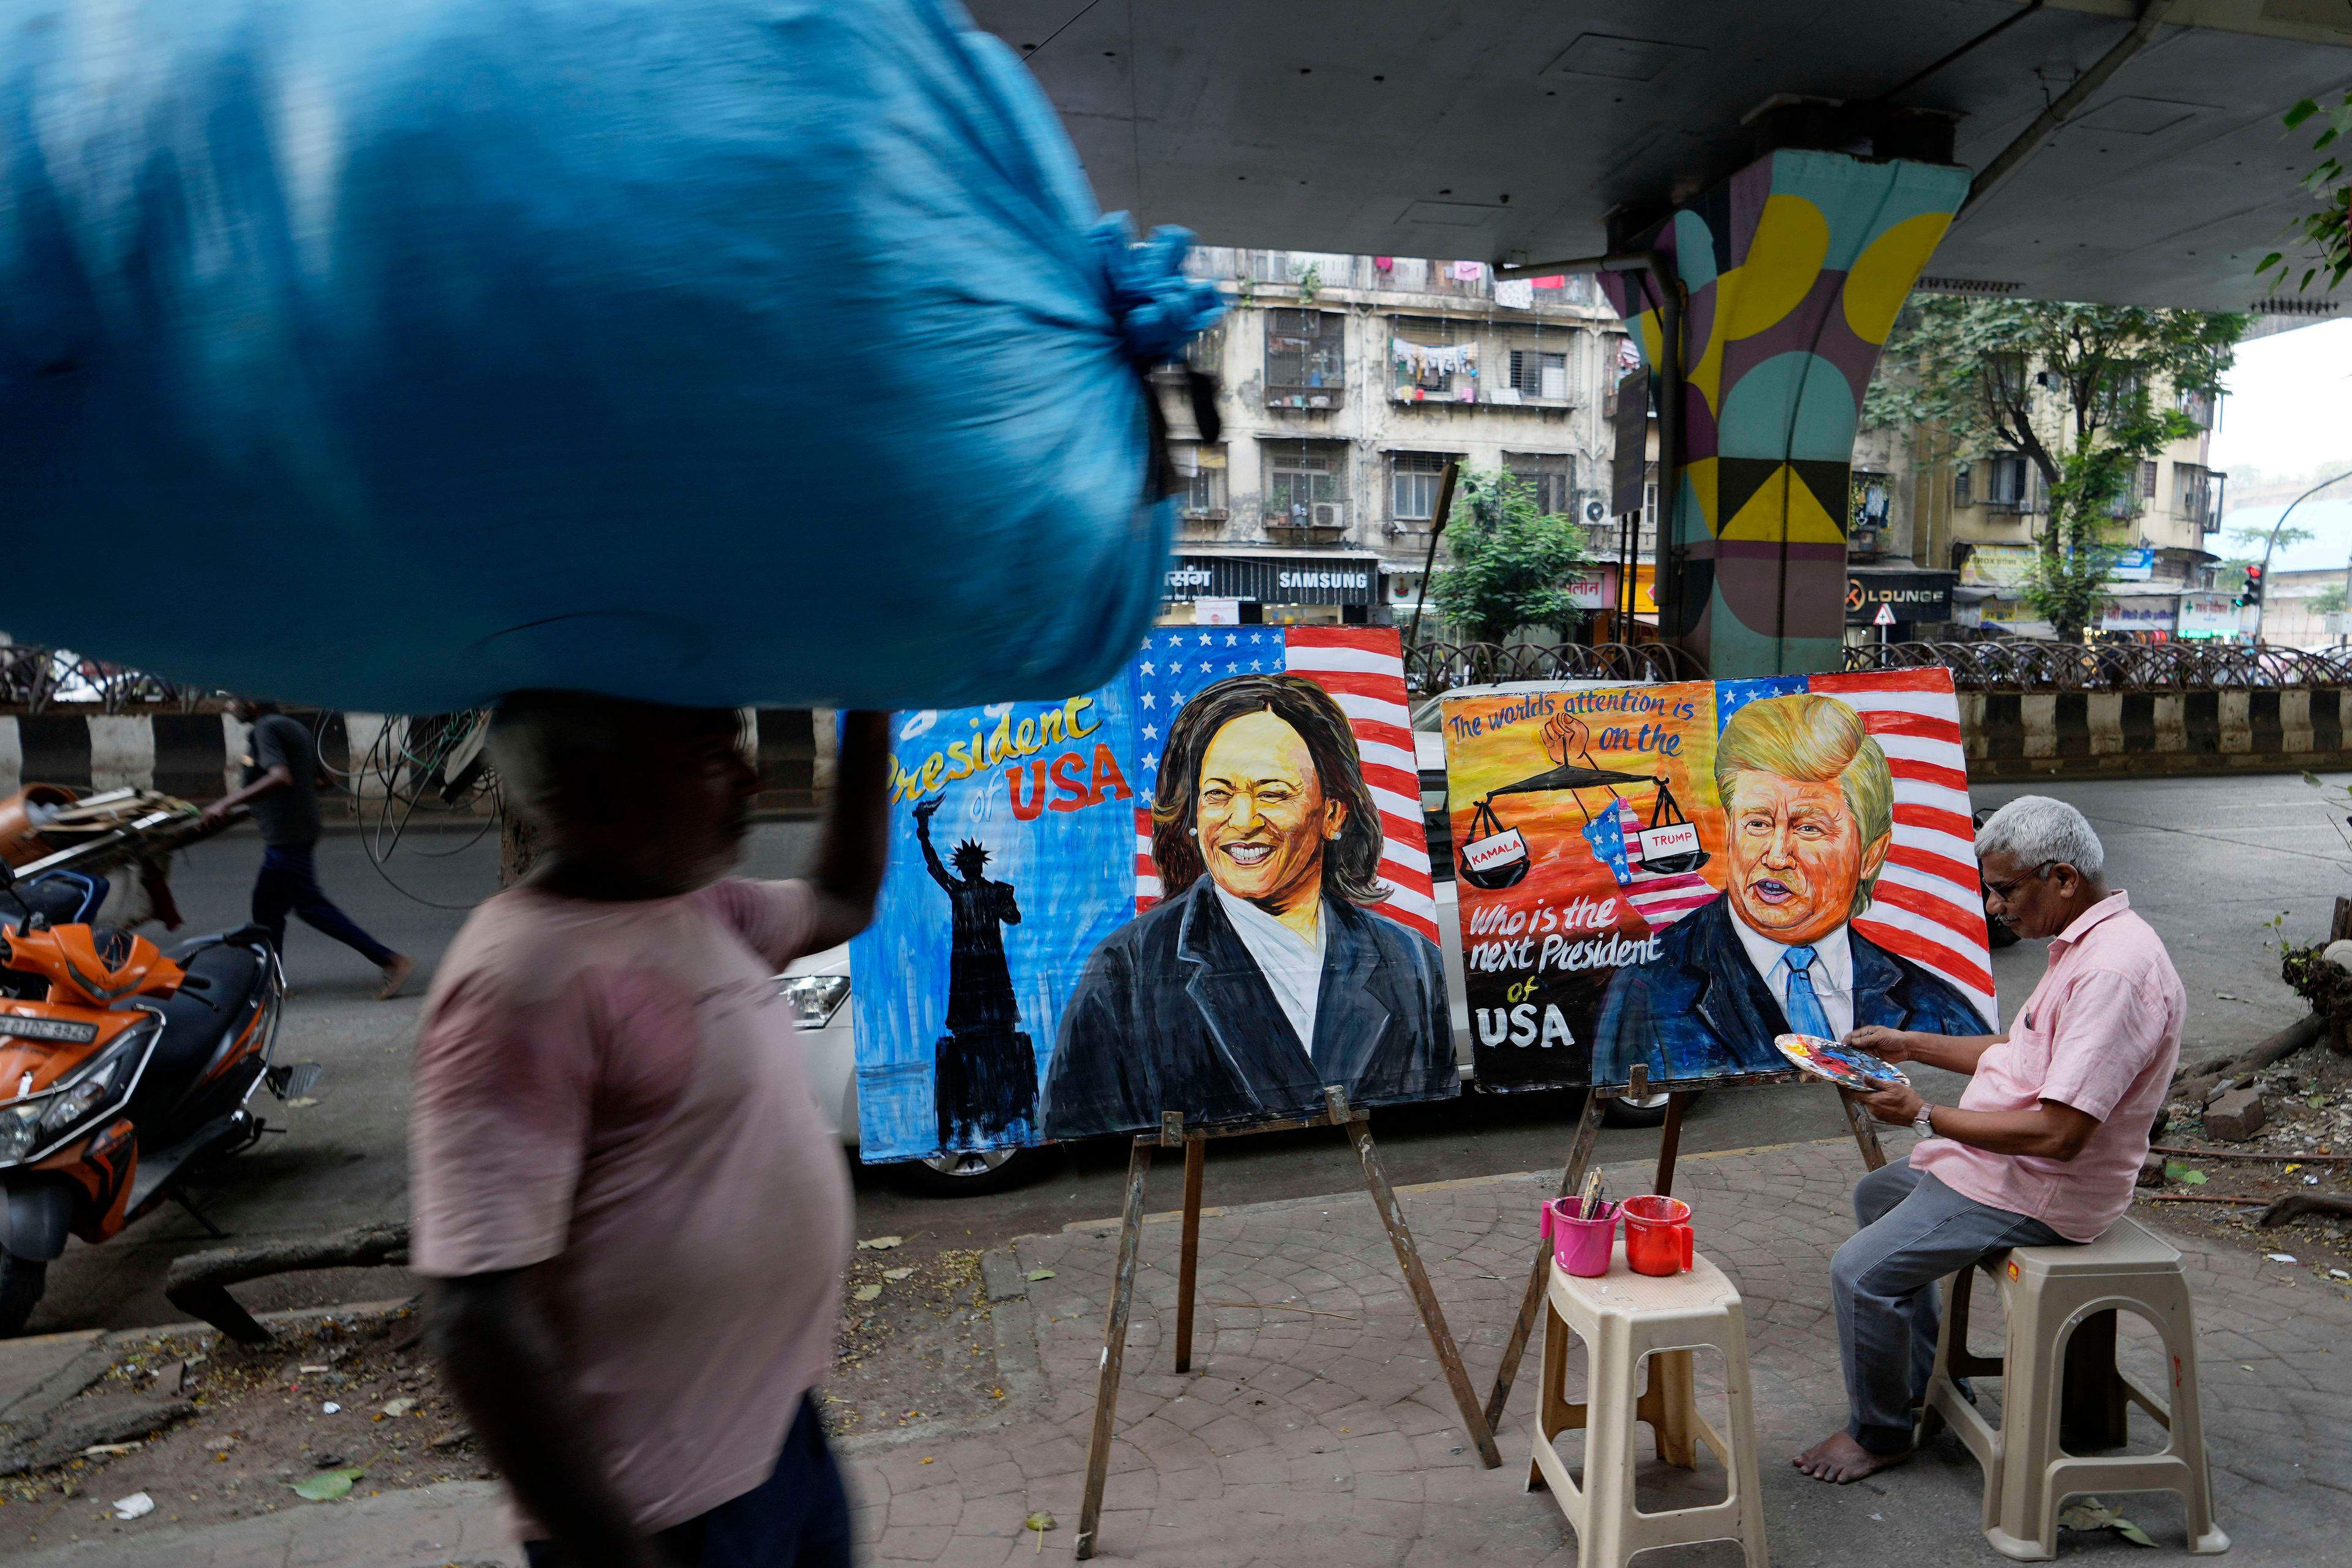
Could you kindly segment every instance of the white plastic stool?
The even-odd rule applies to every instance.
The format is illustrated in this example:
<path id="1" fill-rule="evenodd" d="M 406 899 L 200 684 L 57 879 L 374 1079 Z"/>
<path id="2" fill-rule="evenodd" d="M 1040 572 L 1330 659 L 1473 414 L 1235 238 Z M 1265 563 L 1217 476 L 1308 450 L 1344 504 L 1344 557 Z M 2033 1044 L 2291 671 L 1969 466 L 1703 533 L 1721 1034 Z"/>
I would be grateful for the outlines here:
<path id="1" fill-rule="evenodd" d="M 1569 1275 L 1555 1264 L 1549 1268 L 1538 1418 L 1527 1489 L 1549 1486 L 1577 1535 L 1580 1568 L 1621 1568 L 1634 1553 L 1659 1547 L 1728 1539 L 1740 1542 L 1747 1568 L 1769 1568 L 1755 1459 L 1743 1307 L 1737 1289 L 1702 1255 L 1687 1273 L 1661 1279 L 1630 1271 L 1620 1239 L 1608 1275 L 1595 1279 Z M 1696 1468 L 1697 1442 L 1704 1442 L 1726 1468 L 1729 1493 L 1720 1503 L 1645 1514 L 1634 1503 L 1633 1425 L 1650 1425 L 1659 1459 Z M 1730 1434 L 1718 1433 L 1697 1411 L 1690 1347 L 1714 1345 L 1723 1356 Z M 1565 1375 L 1571 1331 L 1583 1337 L 1588 1350 L 1590 1405 L 1566 1399 Z M 1585 1486 L 1576 1486 L 1552 1442 L 1562 1431 L 1586 1429 Z M 1648 1384 L 1637 1399 L 1633 1393 L 1633 1368 L 1649 1357 Z"/>
<path id="2" fill-rule="evenodd" d="M 2007 1319 L 2001 1359 L 1972 1356 L 1967 1350 L 1969 1277 L 1966 1269 L 1944 1281 L 1946 1307 L 1917 1436 L 1924 1442 L 1940 1421 L 1948 1425 L 1980 1464 L 1984 1477 L 1982 1530 L 1994 1548 L 2013 1560 L 2045 1561 L 2056 1556 L 2057 1514 L 2066 1497 L 2165 1489 L 2183 1496 L 2191 1552 L 2225 1552 L 2230 1540 L 2214 1523 L 2201 1426 L 2191 1297 L 2179 1252 L 2127 1217 L 2089 1245 L 2014 1247 L 1997 1273 Z M 2077 1456 L 2062 1449 L 2059 1434 L 2069 1342 L 2087 1320 L 2116 1310 L 2131 1311 L 2152 1324 L 2161 1335 L 2173 1375 L 2168 1403 L 2113 1365 L 2084 1368 L 2094 1384 L 2110 1380 L 2118 1398 L 2138 1405 L 2168 1430 L 2167 1448 L 2154 1455 Z M 1998 1430 L 1958 1391 L 1958 1378 L 2002 1376 L 2003 1425 Z"/>

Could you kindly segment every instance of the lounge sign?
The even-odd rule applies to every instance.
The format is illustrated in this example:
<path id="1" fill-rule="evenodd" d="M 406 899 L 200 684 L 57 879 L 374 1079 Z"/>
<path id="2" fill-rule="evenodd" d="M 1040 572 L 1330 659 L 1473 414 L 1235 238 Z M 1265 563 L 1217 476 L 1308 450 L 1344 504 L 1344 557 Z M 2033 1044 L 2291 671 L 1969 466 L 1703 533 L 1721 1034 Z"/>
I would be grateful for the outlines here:
<path id="1" fill-rule="evenodd" d="M 1906 572 L 1853 572 L 1849 574 L 1845 604 L 1845 623 L 1851 626 L 1874 624 L 1880 606 L 1890 607 L 1897 623 L 1946 621 L 1951 619 L 1951 592 L 1957 574 L 1949 572 L 1910 571 Z"/>

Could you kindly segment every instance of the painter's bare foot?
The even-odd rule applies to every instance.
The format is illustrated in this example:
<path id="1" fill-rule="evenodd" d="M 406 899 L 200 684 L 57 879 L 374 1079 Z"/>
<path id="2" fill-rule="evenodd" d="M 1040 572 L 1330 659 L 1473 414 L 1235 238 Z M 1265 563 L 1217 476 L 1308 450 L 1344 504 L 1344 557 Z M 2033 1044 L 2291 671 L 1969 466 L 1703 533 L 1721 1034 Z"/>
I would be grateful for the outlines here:
<path id="1" fill-rule="evenodd" d="M 377 1000 L 390 1000 L 397 995 L 412 973 L 415 963 L 408 955 L 394 953 L 389 963 L 382 966 L 383 982 L 376 994 Z"/>
<path id="2" fill-rule="evenodd" d="M 1866 1449 L 1843 1430 L 1795 1457 L 1792 1463 L 1808 1476 L 1835 1484 L 1850 1483 L 1907 1460 L 1911 1456 L 1910 1449 L 1895 1455 L 1877 1455 Z"/>

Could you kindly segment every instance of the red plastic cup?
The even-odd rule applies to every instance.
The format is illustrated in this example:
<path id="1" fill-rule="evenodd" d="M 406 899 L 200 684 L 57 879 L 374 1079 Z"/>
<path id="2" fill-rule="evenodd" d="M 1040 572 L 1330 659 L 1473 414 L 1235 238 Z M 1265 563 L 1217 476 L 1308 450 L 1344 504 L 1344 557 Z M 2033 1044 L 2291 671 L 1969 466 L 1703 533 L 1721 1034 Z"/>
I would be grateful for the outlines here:
<path id="1" fill-rule="evenodd" d="M 1577 1217 L 1580 1199 L 1562 1198 L 1548 1201 L 1541 1209 L 1541 1234 L 1553 1243 L 1555 1259 L 1561 1269 L 1574 1276 L 1595 1278 L 1606 1275 L 1611 1262 L 1618 1220 L 1618 1205 L 1603 1203 L 1594 1219 L 1587 1220 Z"/>
<path id="2" fill-rule="evenodd" d="M 1692 1212 L 1685 1202 L 1655 1194 L 1628 1198 L 1621 1206 L 1626 1227 L 1626 1250 L 1629 1266 L 1636 1272 L 1654 1276 L 1671 1276 L 1692 1268 L 1695 1259 L 1695 1235 L 1689 1220 Z"/>

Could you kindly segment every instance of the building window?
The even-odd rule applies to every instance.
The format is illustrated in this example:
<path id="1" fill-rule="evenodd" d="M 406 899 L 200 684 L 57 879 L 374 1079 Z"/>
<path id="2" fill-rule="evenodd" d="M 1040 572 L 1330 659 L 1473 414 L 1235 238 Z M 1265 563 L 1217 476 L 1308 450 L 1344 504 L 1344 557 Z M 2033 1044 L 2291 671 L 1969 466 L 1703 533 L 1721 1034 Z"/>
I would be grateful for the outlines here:
<path id="1" fill-rule="evenodd" d="M 2144 405 L 2146 392 L 2144 374 L 2135 364 L 2111 368 L 2101 380 L 2094 402 L 2095 413 L 2102 423 L 2113 426 L 2128 422 L 2137 415 Z"/>
<path id="2" fill-rule="evenodd" d="M 1185 489 L 1177 493 L 1180 508 L 1185 516 L 1198 518 L 1223 518 L 1228 513 L 1226 450 L 1223 445 L 1171 442 L 1170 452 L 1179 474 L 1185 479 Z"/>
<path id="3" fill-rule="evenodd" d="M 1475 401 L 1480 352 L 1474 323 L 1458 323 L 1447 319 L 1398 317 L 1389 321 L 1392 396 L 1401 401 Z"/>
<path id="4" fill-rule="evenodd" d="M 2214 481 L 2220 477 L 2211 470 L 2195 464 L 2175 463 L 2174 468 L 2175 510 L 2180 517 L 2192 521 L 2210 532 L 2220 526 L 2217 488 Z"/>
<path id="5" fill-rule="evenodd" d="M 2143 500 L 2153 500 L 2158 493 L 2158 466 L 2155 459 L 2144 460 L 2139 464 L 2138 478 L 2138 494 Z"/>
<path id="6" fill-rule="evenodd" d="M 1344 526 L 1347 521 L 1344 447 L 1335 450 L 1332 443 L 1267 442 L 1261 447 L 1265 478 L 1265 508 L 1267 523 L 1277 527 Z"/>
<path id="7" fill-rule="evenodd" d="M 1567 378 L 1567 358 L 1565 353 L 1537 350 L 1511 349 L 1508 355 L 1508 385 L 1524 396 L 1562 401 L 1568 397 Z"/>
<path id="8" fill-rule="evenodd" d="M 1269 406 L 1325 409 L 1340 407 L 1345 378 L 1344 315 L 1313 310 L 1273 310 L 1266 312 L 1266 401 Z"/>
<path id="9" fill-rule="evenodd" d="M 1891 509 L 1891 491 L 1888 477 L 1885 474 L 1855 469 L 1850 476 L 1850 531 L 1864 531 L 1883 530 L 1888 525 Z"/>
<path id="10" fill-rule="evenodd" d="M 1991 458 L 1987 462 L 1988 479 L 1986 504 L 1994 510 L 2021 512 L 2031 510 L 2031 472 L 2027 459 L 2021 456 L 2003 456 Z"/>
<path id="11" fill-rule="evenodd" d="M 2201 428 L 2210 429 L 2214 422 L 2214 398 L 2210 393 L 2195 390 L 2184 390 L 2178 395 L 2179 410 L 2188 416 L 2193 423 Z"/>
<path id="12" fill-rule="evenodd" d="M 1391 517 L 1399 521 L 1433 521 L 1444 477 L 1450 458 L 1444 454 L 1400 452 L 1391 456 Z"/>
<path id="13" fill-rule="evenodd" d="M 1973 490 L 1974 463 L 1961 460 L 1955 465 L 1953 483 L 1953 506 L 1958 507 L 1969 507 L 1975 504 Z"/>
<path id="14" fill-rule="evenodd" d="M 1575 515 L 1575 458 L 1568 454 L 1504 453 L 1505 469 L 1513 477 L 1527 482 L 1532 489 L 1538 506 L 1545 515 Z"/>

